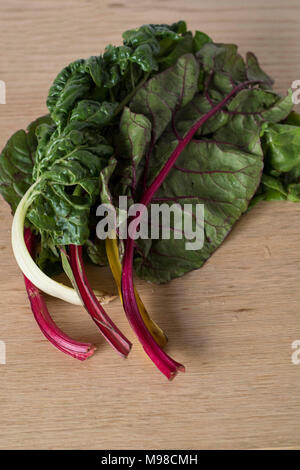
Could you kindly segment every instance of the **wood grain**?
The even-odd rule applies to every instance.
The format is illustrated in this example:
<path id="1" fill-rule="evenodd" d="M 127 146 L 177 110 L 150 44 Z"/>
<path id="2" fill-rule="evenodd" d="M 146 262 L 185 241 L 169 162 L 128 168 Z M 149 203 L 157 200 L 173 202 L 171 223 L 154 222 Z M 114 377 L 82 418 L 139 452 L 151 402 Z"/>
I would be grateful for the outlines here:
<path id="1" fill-rule="evenodd" d="M 299 284 L 300 262 L 300 205 L 289 203 L 261 204 L 239 222 L 224 244 L 203 268 L 163 286 L 154 286 L 138 281 L 139 292 L 153 316 L 166 331 L 170 340 L 168 352 L 186 365 L 187 372 L 169 384 L 148 360 L 131 332 L 118 301 L 109 305 L 108 312 L 134 343 L 132 354 L 126 361 L 120 359 L 104 342 L 83 310 L 49 298 L 48 305 L 58 323 L 72 336 L 95 342 L 98 347 L 97 355 L 85 363 L 78 363 L 56 351 L 42 336 L 32 317 L 24 289 L 22 277 L 14 261 L 10 245 L 10 211 L 2 200 L 0 206 L 0 313 L 0 338 L 7 345 L 7 365 L 0 365 L 0 449 L 7 449 L 123 449 L 300 448 L 300 367 L 291 363 L 291 343 L 300 337 L 300 293 Z M 0 105 L 0 143 L 2 148 L 9 135 L 46 111 L 45 100 L 49 86 L 59 70 L 74 59 L 99 53 L 107 43 L 119 44 L 124 30 L 149 22 L 171 22 L 184 18 L 192 29 L 204 30 L 217 41 L 238 43 L 243 54 L 249 49 L 256 53 L 267 72 L 276 78 L 276 89 L 283 92 L 300 76 L 300 1 L 262 1 L 172 0 L 67 0 L 63 2 L 59 0 L 2 0 L 0 8 L 0 78 L 7 84 L 7 105 Z M 108 271 L 96 269 L 89 272 L 94 286 L 114 287 Z"/>

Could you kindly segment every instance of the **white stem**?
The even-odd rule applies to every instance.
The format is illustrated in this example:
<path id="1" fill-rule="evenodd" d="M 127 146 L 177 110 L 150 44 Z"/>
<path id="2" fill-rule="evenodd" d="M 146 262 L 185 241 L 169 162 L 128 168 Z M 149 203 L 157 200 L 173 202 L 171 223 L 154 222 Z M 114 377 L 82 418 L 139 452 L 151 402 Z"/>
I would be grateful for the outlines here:
<path id="1" fill-rule="evenodd" d="M 31 194 L 34 189 L 34 184 L 28 190 L 23 197 L 18 206 L 15 213 L 12 226 L 12 246 L 15 258 L 24 275 L 40 290 L 50 295 L 61 299 L 67 302 L 77 305 L 82 305 L 82 301 L 75 290 L 53 280 L 40 270 L 32 258 L 27 249 L 24 239 L 24 224 L 27 211 L 31 203 Z"/>

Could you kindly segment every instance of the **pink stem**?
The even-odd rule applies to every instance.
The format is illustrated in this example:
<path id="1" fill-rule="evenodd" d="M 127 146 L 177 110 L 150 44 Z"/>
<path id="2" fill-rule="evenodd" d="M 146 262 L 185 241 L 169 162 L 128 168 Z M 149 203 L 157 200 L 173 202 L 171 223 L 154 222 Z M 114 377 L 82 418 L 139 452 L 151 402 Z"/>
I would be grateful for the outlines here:
<path id="1" fill-rule="evenodd" d="M 70 263 L 77 287 L 81 298 L 86 309 L 98 327 L 105 338 L 122 356 L 126 357 L 130 352 L 132 345 L 111 320 L 97 299 L 90 285 L 85 272 L 82 256 L 82 247 L 75 245 L 69 245 L 69 255 Z"/>
<path id="2" fill-rule="evenodd" d="M 48 310 L 43 296 L 33 283 L 25 276 L 24 277 L 25 285 L 33 314 L 37 322 L 39 327 L 46 338 L 59 350 L 73 357 L 82 361 L 93 355 L 95 348 L 92 344 L 75 341 L 66 335 L 60 330 L 51 317 Z M 30 229 L 26 228 L 24 232 L 25 243 L 30 254 L 33 256 L 35 244 L 35 238 Z"/>
<path id="3" fill-rule="evenodd" d="M 175 361 L 162 350 L 157 344 L 146 328 L 139 311 L 134 293 L 133 272 L 134 237 L 144 211 L 142 206 L 140 212 L 131 222 L 132 236 L 127 239 L 123 264 L 122 279 L 122 291 L 124 310 L 131 325 L 146 352 L 150 358 L 162 373 L 170 380 L 175 377 L 178 371 L 184 371 L 185 367 Z M 219 103 L 203 116 L 193 125 L 184 138 L 179 140 L 178 144 L 164 166 L 155 179 L 145 192 L 140 202 L 145 208 L 151 201 L 154 195 L 166 178 L 181 153 L 186 147 L 200 127 L 209 119 L 222 109 L 231 98 L 238 92 L 249 85 L 253 85 L 260 82 L 251 80 L 243 83 L 237 86 Z"/>

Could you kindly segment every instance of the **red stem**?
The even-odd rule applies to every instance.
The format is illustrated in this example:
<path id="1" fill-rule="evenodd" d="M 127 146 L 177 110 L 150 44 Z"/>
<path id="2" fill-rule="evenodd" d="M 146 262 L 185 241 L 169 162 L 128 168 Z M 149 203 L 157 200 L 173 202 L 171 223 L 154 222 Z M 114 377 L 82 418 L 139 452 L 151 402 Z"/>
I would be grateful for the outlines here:
<path id="1" fill-rule="evenodd" d="M 51 317 L 48 310 L 43 296 L 33 283 L 25 276 L 24 277 L 25 285 L 33 314 L 37 322 L 39 327 L 46 338 L 59 350 L 73 357 L 82 361 L 93 355 L 95 348 L 92 344 L 75 341 L 66 335 L 60 330 Z M 24 237 L 27 248 L 30 254 L 33 255 L 35 247 L 35 238 L 30 229 L 26 228 L 24 232 Z"/>
<path id="2" fill-rule="evenodd" d="M 126 357 L 130 352 L 132 345 L 126 337 L 125 337 L 108 316 L 96 297 L 90 285 L 85 272 L 82 256 L 82 247 L 75 245 L 69 245 L 69 257 L 70 263 L 75 280 L 80 296 L 85 307 L 91 317 L 98 327 L 105 338 L 122 356 Z"/>
<path id="3" fill-rule="evenodd" d="M 142 344 L 145 351 L 161 372 L 170 380 L 175 377 L 178 371 L 185 371 L 184 366 L 176 362 L 163 351 L 157 344 L 146 328 L 140 314 L 137 304 L 134 292 L 133 273 L 134 237 L 144 211 L 142 207 L 139 214 L 131 221 L 132 237 L 127 238 L 123 263 L 122 280 L 122 288 L 123 304 L 125 312 L 130 323 L 137 336 Z M 251 80 L 243 83 L 237 86 L 219 103 L 203 116 L 193 125 L 184 138 L 179 140 L 178 144 L 164 166 L 155 179 L 145 192 L 140 202 L 145 207 L 150 203 L 154 195 L 166 178 L 181 153 L 191 140 L 199 128 L 209 119 L 222 109 L 231 98 L 238 92 L 249 85 L 253 85 L 260 82 Z"/>

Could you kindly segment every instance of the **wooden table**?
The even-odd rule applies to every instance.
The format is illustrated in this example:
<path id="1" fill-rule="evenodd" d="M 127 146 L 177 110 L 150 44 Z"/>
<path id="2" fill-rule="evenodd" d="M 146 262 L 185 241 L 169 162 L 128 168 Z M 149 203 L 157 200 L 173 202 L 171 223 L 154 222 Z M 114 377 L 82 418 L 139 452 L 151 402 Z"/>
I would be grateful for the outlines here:
<path id="1" fill-rule="evenodd" d="M 95 342 L 98 347 L 97 355 L 83 364 L 61 354 L 44 339 L 32 316 L 24 288 L 22 276 L 13 258 L 10 242 L 11 215 L 8 206 L 1 199 L 0 206 L 1 293 L 0 298 L 0 340 L 5 341 L 7 349 L 7 364 L 0 366 L 0 448 L 32 449 L 121 449 L 300 448 L 300 367 L 291 363 L 292 341 L 300 339 L 300 205 L 289 203 L 261 204 L 239 222 L 227 240 L 202 269 L 191 273 L 167 285 L 159 286 L 138 282 L 140 293 L 153 316 L 166 331 L 170 340 L 168 352 L 186 365 L 187 371 L 170 384 L 148 360 L 127 324 L 119 300 L 109 305 L 108 312 L 133 342 L 134 348 L 128 360 L 121 360 L 102 339 L 82 308 L 72 306 L 51 298 L 47 299 L 50 311 L 65 331 L 77 338 Z M 276 78 L 276 90 L 284 93 L 294 80 L 300 79 L 300 2 L 296 0 L 243 1 L 191 0 L 184 2 L 177 0 L 65 0 L 1 0 L 0 18 L 0 78 L 7 84 L 7 105 L 0 105 L 0 142 L 1 148 L 12 133 L 46 111 L 45 100 L 49 86 L 59 70 L 73 59 L 99 54 L 107 43 L 119 44 L 124 30 L 149 22 L 170 23 L 182 18 L 186 20 L 190 28 L 204 30 L 217 41 L 238 43 L 243 54 L 250 49 L 257 54 L 266 71 Z M 89 272 L 94 285 L 114 289 L 109 271 L 94 268 Z"/>

